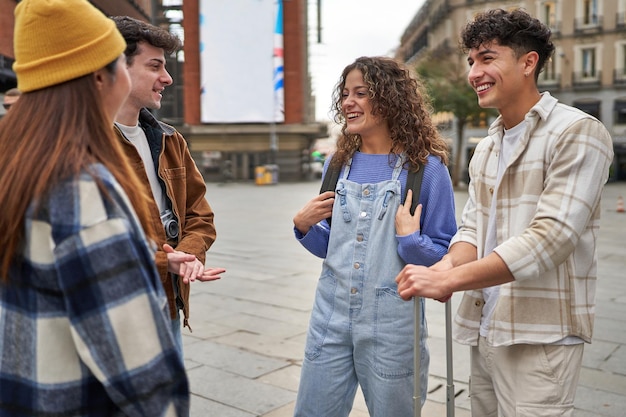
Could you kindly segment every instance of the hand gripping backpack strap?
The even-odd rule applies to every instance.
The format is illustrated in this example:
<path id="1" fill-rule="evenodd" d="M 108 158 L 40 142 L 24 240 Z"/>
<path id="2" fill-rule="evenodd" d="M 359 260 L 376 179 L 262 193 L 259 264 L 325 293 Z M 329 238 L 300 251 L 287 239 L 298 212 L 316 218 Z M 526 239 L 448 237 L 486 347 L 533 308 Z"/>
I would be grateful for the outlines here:
<path id="1" fill-rule="evenodd" d="M 413 190 L 413 196 L 410 211 L 411 215 L 413 215 L 418 204 L 421 190 L 421 185 L 423 177 L 424 166 L 420 164 L 418 172 L 408 171 L 404 196 L 404 202 L 406 200 L 408 189 Z M 341 171 L 341 167 L 338 168 L 334 166 L 331 161 L 324 176 L 320 190 L 320 194 L 329 191 L 335 191 L 336 185 Z M 330 227 L 332 217 L 328 217 L 327 221 Z"/>

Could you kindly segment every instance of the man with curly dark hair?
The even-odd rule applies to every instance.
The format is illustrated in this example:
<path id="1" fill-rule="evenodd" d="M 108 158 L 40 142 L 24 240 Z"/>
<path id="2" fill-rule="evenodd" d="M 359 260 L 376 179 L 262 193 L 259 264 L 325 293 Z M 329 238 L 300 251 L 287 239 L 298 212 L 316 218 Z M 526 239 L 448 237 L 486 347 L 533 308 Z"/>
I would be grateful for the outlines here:
<path id="1" fill-rule="evenodd" d="M 585 343 L 591 343 L 594 316 L 597 264 L 596 242 L 600 220 L 600 199 L 613 156 L 611 137 L 603 124 L 589 114 L 563 104 L 546 92 L 540 93 L 537 86 L 537 76 L 554 51 L 549 28 L 518 8 L 512 11 L 493 10 L 477 15 L 462 32 L 462 44 L 467 53 L 469 66 L 468 81 L 476 92 L 481 107 L 498 109 L 500 115 L 489 128 L 488 136 L 479 143 L 470 164 L 469 198 L 462 215 L 462 222 L 446 256 L 431 268 L 407 266 L 398 277 L 399 291 L 403 298 L 421 296 L 441 299 L 456 291 L 465 291 L 455 321 L 455 340 L 471 346 L 471 373 L 470 396 L 473 416 L 572 416 Z"/>
<path id="2" fill-rule="evenodd" d="M 295 235 L 305 248 L 324 261 L 308 332 L 295 412 L 298 417 L 348 417 L 359 384 L 372 417 L 410 417 L 414 415 L 414 347 L 421 358 L 419 377 L 422 405 L 426 397 L 429 358 L 423 298 L 418 305 L 422 312 L 418 347 L 414 345 L 414 304 L 405 302 L 399 297 L 394 279 L 407 262 L 429 266 L 440 260 L 447 251 L 450 239 L 456 231 L 453 190 L 447 167 L 447 145 L 432 123 L 426 99 L 416 78 L 404 67 L 391 58 L 377 57 L 361 57 L 344 69 L 333 95 L 335 120 L 342 124 L 342 133 L 337 143 L 337 150 L 324 167 L 324 176 L 329 174 L 329 162 L 341 171 L 336 187 L 313 198 L 294 217 Z M 423 171 L 423 179 L 419 195 L 414 195 L 407 181 L 409 171 Z M 420 202 L 412 215 L 410 209 L 413 198 Z M 326 219 L 332 214 L 331 225 Z"/>

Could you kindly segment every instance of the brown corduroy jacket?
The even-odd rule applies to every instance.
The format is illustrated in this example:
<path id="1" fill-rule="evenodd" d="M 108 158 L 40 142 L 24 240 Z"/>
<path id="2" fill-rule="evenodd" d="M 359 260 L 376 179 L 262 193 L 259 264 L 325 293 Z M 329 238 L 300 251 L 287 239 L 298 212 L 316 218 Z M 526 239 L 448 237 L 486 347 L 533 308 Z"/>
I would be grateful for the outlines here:
<path id="1" fill-rule="evenodd" d="M 203 178 L 192 158 L 185 139 L 176 129 L 155 119 L 149 111 L 143 109 L 140 114 L 139 123 L 146 133 L 157 172 L 165 192 L 172 204 L 172 209 L 179 222 L 179 236 L 177 241 L 171 241 L 166 238 L 157 203 L 152 204 L 150 210 L 156 236 L 158 236 L 156 259 L 157 268 L 167 296 L 171 318 L 176 318 L 178 308 L 183 310 L 183 326 L 189 327 L 189 303 L 190 285 L 183 283 L 181 278 L 168 272 L 166 255 L 162 249 L 163 243 L 170 243 L 176 250 L 195 255 L 204 265 L 207 251 L 216 239 L 216 232 L 214 224 L 214 214 L 205 197 L 206 186 Z M 137 174 L 146 186 L 148 195 L 152 194 L 143 162 L 134 145 L 124 137 L 121 131 L 116 126 L 116 132 L 122 143 L 123 148 Z M 174 277 L 180 290 L 180 298 L 176 301 L 173 284 Z"/>

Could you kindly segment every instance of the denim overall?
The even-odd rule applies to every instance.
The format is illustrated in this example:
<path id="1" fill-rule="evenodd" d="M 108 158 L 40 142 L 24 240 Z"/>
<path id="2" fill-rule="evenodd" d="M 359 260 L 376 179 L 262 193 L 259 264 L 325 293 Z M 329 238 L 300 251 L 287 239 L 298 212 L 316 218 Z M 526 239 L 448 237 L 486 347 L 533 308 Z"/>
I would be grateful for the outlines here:
<path id="1" fill-rule="evenodd" d="M 402 300 L 397 293 L 395 278 L 405 264 L 398 254 L 395 233 L 395 216 L 401 200 L 401 185 L 398 178 L 402 168 L 402 158 L 398 158 L 391 180 L 373 184 L 360 184 L 347 180 L 349 164 L 345 166 L 337 183 L 328 250 L 319 280 L 306 343 L 299 390 L 294 415 L 298 417 L 347 417 L 351 410 L 358 383 L 360 383 L 371 417 L 413 417 L 413 387 L 414 303 Z M 428 375 L 429 355 L 425 344 L 427 335 L 423 300 L 421 301 L 422 317 L 420 341 L 422 405 L 425 400 Z"/>

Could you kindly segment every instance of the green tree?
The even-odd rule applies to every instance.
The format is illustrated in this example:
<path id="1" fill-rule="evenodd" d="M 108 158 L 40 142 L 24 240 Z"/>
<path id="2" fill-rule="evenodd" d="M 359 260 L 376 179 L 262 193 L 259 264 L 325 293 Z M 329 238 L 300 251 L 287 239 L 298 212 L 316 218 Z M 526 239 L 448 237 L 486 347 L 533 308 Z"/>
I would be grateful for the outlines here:
<path id="1" fill-rule="evenodd" d="M 459 183 L 461 172 L 461 157 L 463 150 L 463 139 L 466 126 L 474 120 L 480 120 L 496 114 L 493 109 L 484 109 L 479 106 L 475 91 L 469 86 L 466 75 L 467 70 L 459 68 L 460 59 L 455 53 L 439 56 L 431 54 L 421 59 L 417 65 L 416 69 L 430 97 L 434 112 L 450 112 L 455 116 L 457 124 L 457 133 L 455 149 L 453 152 L 452 181 L 455 186 Z"/>

